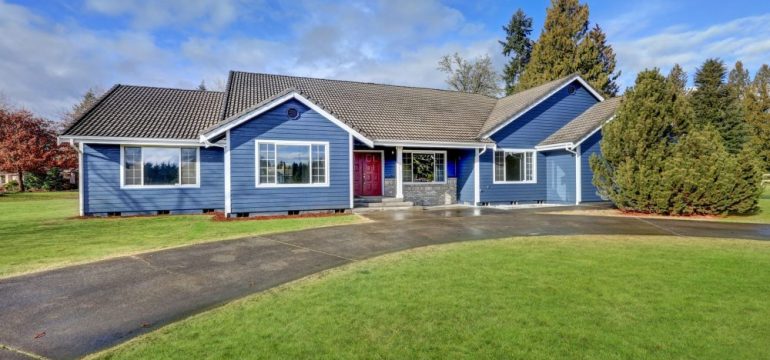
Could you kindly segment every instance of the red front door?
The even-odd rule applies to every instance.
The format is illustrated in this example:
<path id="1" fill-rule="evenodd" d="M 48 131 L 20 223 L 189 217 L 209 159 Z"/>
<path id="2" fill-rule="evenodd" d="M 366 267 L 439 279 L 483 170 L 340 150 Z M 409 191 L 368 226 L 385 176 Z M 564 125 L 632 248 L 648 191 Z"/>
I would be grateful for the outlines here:
<path id="1" fill-rule="evenodd" d="M 354 196 L 382 196 L 382 162 L 381 153 L 377 152 L 354 152 Z"/>

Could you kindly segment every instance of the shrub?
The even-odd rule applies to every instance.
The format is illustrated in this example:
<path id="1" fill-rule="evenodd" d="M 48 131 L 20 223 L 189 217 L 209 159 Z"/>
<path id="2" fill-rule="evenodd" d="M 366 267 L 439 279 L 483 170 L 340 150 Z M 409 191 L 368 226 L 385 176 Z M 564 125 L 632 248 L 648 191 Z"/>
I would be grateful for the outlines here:
<path id="1" fill-rule="evenodd" d="M 3 190 L 7 192 L 15 192 L 19 191 L 19 185 L 18 181 L 14 180 L 10 180 L 12 181 L 9 181 L 3 185 Z"/>

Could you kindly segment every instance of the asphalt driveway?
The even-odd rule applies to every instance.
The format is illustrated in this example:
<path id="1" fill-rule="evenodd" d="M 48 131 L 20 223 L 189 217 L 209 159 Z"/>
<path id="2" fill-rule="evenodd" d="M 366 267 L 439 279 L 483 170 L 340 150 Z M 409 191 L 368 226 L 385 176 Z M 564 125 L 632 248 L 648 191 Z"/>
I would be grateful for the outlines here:
<path id="1" fill-rule="evenodd" d="M 253 293 L 333 267 L 386 253 L 422 246 L 452 242 L 526 235 L 566 235 L 589 234 L 625 235 L 669 235 L 770 240 L 770 225 L 724 223 L 678 220 L 662 220 L 549 214 L 545 209 L 505 210 L 486 208 L 458 208 L 446 210 L 386 212 L 366 214 L 373 222 L 202 244 L 119 258 L 0 280 L 0 358 L 24 358 L 23 352 L 50 358 L 76 358 L 112 346 L 165 324 Z"/>

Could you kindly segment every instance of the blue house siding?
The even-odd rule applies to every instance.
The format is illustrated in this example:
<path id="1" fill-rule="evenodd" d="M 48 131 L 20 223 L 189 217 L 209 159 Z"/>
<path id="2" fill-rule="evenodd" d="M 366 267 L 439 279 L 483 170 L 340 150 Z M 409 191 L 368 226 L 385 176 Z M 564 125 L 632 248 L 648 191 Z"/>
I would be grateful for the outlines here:
<path id="1" fill-rule="evenodd" d="M 105 214 L 109 212 L 120 212 L 126 214 L 153 213 L 160 210 L 169 210 L 173 213 L 198 212 L 204 209 L 215 209 L 220 210 L 224 208 L 224 179 L 223 150 L 219 148 L 200 148 L 200 188 L 179 188 L 145 189 L 140 188 L 120 189 L 120 153 L 121 149 L 119 145 L 106 145 L 84 144 L 83 155 L 84 213 L 88 215 L 95 214 Z"/>
<path id="2" fill-rule="evenodd" d="M 603 199 L 599 196 L 595 187 L 592 182 L 593 177 L 593 173 L 590 166 L 589 160 L 592 154 L 600 155 L 601 151 L 600 146 L 600 141 L 602 137 L 600 130 L 586 140 L 580 145 L 581 155 L 581 184 L 582 202 L 603 201 Z"/>
<path id="3" fill-rule="evenodd" d="M 300 210 L 350 209 L 350 168 L 349 135 L 346 131 L 298 101 L 291 100 L 237 127 L 230 130 L 231 192 L 231 213 L 264 213 Z M 329 186 L 256 188 L 256 164 L 255 143 L 256 139 L 265 140 L 309 141 L 321 141 L 329 143 Z M 285 114 L 290 106 L 298 109 L 301 115 L 297 120 L 289 120 Z"/>
<path id="4" fill-rule="evenodd" d="M 546 201 L 549 203 L 575 203 L 576 199 L 576 164 L 575 155 L 564 150 L 545 152 L 546 174 L 545 180 L 546 182 Z"/>
<path id="5" fill-rule="evenodd" d="M 576 81 L 571 85 L 576 86 L 575 92 L 571 95 L 567 88 L 561 90 L 538 105 L 514 121 L 490 136 L 492 140 L 496 142 L 498 147 L 513 149 L 530 149 L 572 120 L 599 101 L 585 88 Z"/>
<path id="6" fill-rule="evenodd" d="M 546 166 L 545 155 L 542 153 L 537 153 L 537 162 L 536 166 L 537 170 L 537 183 L 531 184 L 493 184 L 493 150 L 489 149 L 480 156 L 479 170 L 480 176 L 480 202 L 493 204 L 497 203 L 528 202 L 542 201 L 546 200 Z"/>
<path id="7" fill-rule="evenodd" d="M 475 156 L 475 150 L 458 150 L 457 152 L 456 163 L 457 189 L 458 193 L 457 198 L 459 203 L 474 204 L 475 198 L 474 190 L 475 174 L 474 170 Z"/>

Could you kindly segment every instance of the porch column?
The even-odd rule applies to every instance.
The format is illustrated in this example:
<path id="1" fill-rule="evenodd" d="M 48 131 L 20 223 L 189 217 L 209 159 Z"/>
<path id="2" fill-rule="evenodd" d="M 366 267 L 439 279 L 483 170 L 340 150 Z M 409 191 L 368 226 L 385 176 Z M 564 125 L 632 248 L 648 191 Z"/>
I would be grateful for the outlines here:
<path id="1" fill-rule="evenodd" d="M 402 158 L 403 152 L 403 146 L 397 146 L 396 149 L 396 198 L 403 199 L 403 156 Z"/>

